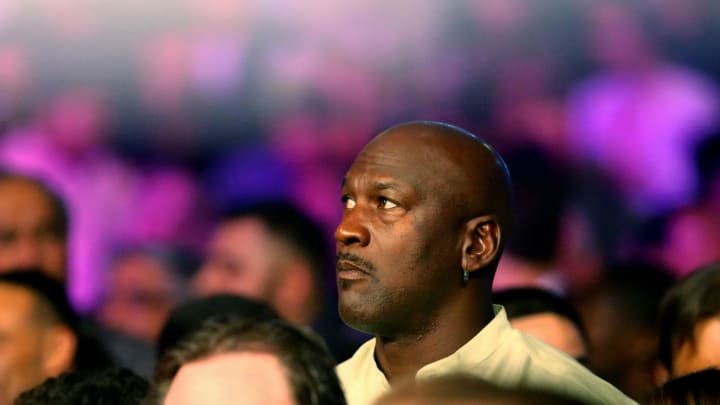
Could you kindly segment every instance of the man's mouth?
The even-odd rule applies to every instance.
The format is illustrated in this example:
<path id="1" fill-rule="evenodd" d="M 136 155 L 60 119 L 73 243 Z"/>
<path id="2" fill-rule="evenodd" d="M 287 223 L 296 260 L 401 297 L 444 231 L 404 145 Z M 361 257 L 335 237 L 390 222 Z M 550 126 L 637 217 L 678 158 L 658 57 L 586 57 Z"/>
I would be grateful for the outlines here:
<path id="1" fill-rule="evenodd" d="M 353 280 L 369 277 L 374 270 L 374 266 L 361 258 L 354 255 L 345 253 L 346 254 L 339 254 L 336 264 L 336 270 L 338 279 Z"/>

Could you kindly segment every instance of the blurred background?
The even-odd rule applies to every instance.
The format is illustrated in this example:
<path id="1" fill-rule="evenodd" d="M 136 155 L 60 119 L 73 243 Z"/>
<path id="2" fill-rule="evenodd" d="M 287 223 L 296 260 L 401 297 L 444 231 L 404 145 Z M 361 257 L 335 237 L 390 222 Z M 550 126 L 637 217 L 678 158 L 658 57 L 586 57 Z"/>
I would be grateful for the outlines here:
<path id="1" fill-rule="evenodd" d="M 566 293 L 600 325 L 602 317 L 651 318 L 665 282 L 720 257 L 720 146 L 718 124 L 720 65 L 720 3 L 715 0 L 450 0 L 244 1 L 234 0 L 3 0 L 0 4 L 0 165 L 40 177 L 58 190 L 68 203 L 72 219 L 69 287 L 75 306 L 92 314 L 106 297 L 113 267 L 145 269 L 123 281 L 138 288 L 154 282 L 152 267 L 169 266 L 186 281 L 196 267 L 190 258 L 175 267 L 155 256 L 123 255 L 130 248 L 153 246 L 201 259 L 219 212 L 232 206 L 272 198 L 289 198 L 326 229 L 328 250 L 333 251 L 332 231 L 341 214 L 339 195 L 342 176 L 361 147 L 378 131 L 405 120 L 441 120 L 466 128 L 493 143 L 506 158 L 516 181 L 518 226 L 497 276 L 497 287 L 538 284 Z M 608 328 L 595 333 L 589 327 L 592 340 L 612 339 Z M 327 295 L 334 295 L 334 272 L 328 270 Z M 641 286 L 624 291 L 609 287 L 635 285 Z"/>

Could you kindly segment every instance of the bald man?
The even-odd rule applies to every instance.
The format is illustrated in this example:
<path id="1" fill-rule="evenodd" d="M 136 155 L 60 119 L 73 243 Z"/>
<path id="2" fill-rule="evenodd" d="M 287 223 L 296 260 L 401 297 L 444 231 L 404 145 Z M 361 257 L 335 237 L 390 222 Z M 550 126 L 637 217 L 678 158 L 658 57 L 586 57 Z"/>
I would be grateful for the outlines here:
<path id="1" fill-rule="evenodd" d="M 410 378 L 424 378 L 464 371 L 506 388 L 540 388 L 590 403 L 624 404 L 633 402 L 612 386 L 594 375 L 570 357 L 512 328 L 502 307 L 492 305 L 491 284 L 509 229 L 512 202 L 510 176 L 503 160 L 491 146 L 464 130 L 443 123 L 411 122 L 390 128 L 373 139 L 360 153 L 345 176 L 342 189 L 343 217 L 335 232 L 340 316 L 349 326 L 376 336 L 359 348 L 352 358 L 337 367 L 350 405 L 369 404 L 398 380 Z"/>

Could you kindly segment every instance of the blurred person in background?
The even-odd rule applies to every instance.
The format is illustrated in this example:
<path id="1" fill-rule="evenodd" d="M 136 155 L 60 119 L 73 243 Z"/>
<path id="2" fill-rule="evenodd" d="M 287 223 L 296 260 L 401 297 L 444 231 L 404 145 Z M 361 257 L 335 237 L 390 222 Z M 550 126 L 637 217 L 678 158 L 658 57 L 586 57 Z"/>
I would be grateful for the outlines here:
<path id="1" fill-rule="evenodd" d="M 170 312 L 185 296 L 190 273 L 195 265 L 193 257 L 177 250 L 155 246 L 141 246 L 123 250 L 115 256 L 108 275 L 108 281 L 103 299 L 94 315 L 102 327 L 99 332 L 118 365 L 128 368 L 145 377 L 151 377 L 154 364 L 153 347 Z"/>
<path id="2" fill-rule="evenodd" d="M 109 280 L 104 298 L 96 314 L 97 319 L 108 328 L 147 342 L 155 342 L 162 326 L 170 312 L 184 298 L 188 274 L 193 266 L 192 261 L 185 260 L 180 252 L 167 248 L 147 246 L 127 249 L 116 255 L 110 270 Z"/>
<path id="3" fill-rule="evenodd" d="M 249 319 L 241 319 L 234 322 L 209 322 L 165 355 L 158 364 L 149 400 L 150 404 L 227 404 L 231 403 L 279 405 L 344 405 L 345 401 L 341 387 L 334 369 L 335 362 L 322 340 L 312 332 L 279 319 L 260 322 Z"/>
<path id="4" fill-rule="evenodd" d="M 39 178 L 55 188 L 63 195 L 70 215 L 73 219 L 68 239 L 70 252 L 69 265 L 72 270 L 69 275 L 69 291 L 74 304 L 81 311 L 89 310 L 95 302 L 101 283 L 99 269 L 103 268 L 115 234 L 125 219 L 133 180 L 131 171 L 106 144 L 111 128 L 112 109 L 108 102 L 107 90 L 101 85 L 89 82 L 80 81 L 57 86 L 44 100 L 33 120 L 24 127 L 13 128 L 0 141 L 0 159 L 7 168 Z"/>
<path id="5" fill-rule="evenodd" d="M 663 299 L 659 314 L 659 356 L 662 366 L 657 369 L 657 381 L 681 376 L 710 367 L 720 368 L 720 261 L 697 269 L 672 287 Z"/>
<path id="6" fill-rule="evenodd" d="M 209 241 L 206 257 L 191 284 L 197 297 L 220 293 L 234 293 L 267 302 L 280 316 L 294 323 L 313 326 L 328 342 L 334 355 L 345 359 L 352 351 L 335 316 L 324 313 L 325 295 L 323 289 L 328 261 L 326 243 L 321 229 L 294 205 L 286 201 L 263 201 L 228 212 L 219 223 Z"/>
<path id="7" fill-rule="evenodd" d="M 589 339 L 590 353 L 589 360 L 590 369 L 634 398 L 639 400 L 655 386 L 654 372 L 657 362 L 658 333 L 657 328 L 657 313 L 663 295 L 672 284 L 674 280 L 669 271 L 662 266 L 651 262 L 637 261 L 616 264 L 608 267 L 599 282 L 585 290 L 576 292 L 572 300 L 584 320 Z"/>
<path id="8" fill-rule="evenodd" d="M 141 405 L 147 394 L 149 386 L 148 381 L 126 369 L 103 368 L 89 371 L 67 371 L 56 377 L 49 378 L 39 385 L 23 393 L 15 400 L 14 405 L 137 405 Z"/>
<path id="9" fill-rule="evenodd" d="M 568 206 L 569 180 L 565 168 L 536 145 L 517 146 L 505 154 L 505 160 L 512 176 L 515 213 L 512 234 L 508 237 L 506 249 L 500 261 L 493 285 L 494 291 L 517 287 L 534 287 L 547 289 L 560 293 L 565 293 L 565 282 L 562 274 L 557 267 L 558 247 L 561 236 L 563 218 Z"/>
<path id="10" fill-rule="evenodd" d="M 0 172 L 0 273 L 11 270 L 35 269 L 65 285 L 69 275 L 67 260 L 69 248 L 68 233 L 72 222 L 61 197 L 43 183 L 28 176 L 7 172 Z M 127 356 L 127 350 L 134 354 L 142 346 L 135 342 L 116 343 L 116 339 L 126 340 L 101 328 L 90 319 L 81 317 L 79 327 L 79 334 L 88 355 L 87 360 L 92 363 L 96 361 L 100 364 L 112 364 L 111 355 L 100 341 L 108 341 L 111 351 L 122 350 L 113 357 L 124 362 L 130 358 L 146 358 L 151 362 L 152 356 L 149 349 L 135 356 Z M 149 375 L 150 364 L 146 364 L 145 373 Z"/>
<path id="11" fill-rule="evenodd" d="M 584 365 L 588 366 L 589 356 L 589 340 L 581 317 L 570 301 L 551 292 L 540 289 L 530 288 L 517 288 L 498 291 L 493 294 L 493 303 L 503 306 L 507 313 L 508 319 L 513 327 L 550 345 L 570 355 Z"/>
<path id="12" fill-rule="evenodd" d="M 110 100 L 110 93 L 104 86 L 91 82 L 80 81 L 60 85 L 42 106 L 35 120 L 26 127 L 16 128 L 0 139 L 0 160 L 8 167 L 18 172 L 30 174 L 44 180 L 62 193 L 72 219 L 68 236 L 69 264 L 73 271 L 69 274 L 68 287 L 75 307 L 82 312 L 91 312 L 101 298 L 104 273 L 96 270 L 108 268 L 112 254 L 120 246 L 154 243 L 177 244 L 190 249 L 198 248 L 205 231 L 202 198 L 195 178 L 187 170 L 157 162 L 144 166 L 125 160 L 118 155 L 109 142 L 116 128 L 116 111 Z"/>
<path id="13" fill-rule="evenodd" d="M 688 153 L 705 132 L 716 123 L 719 109 L 717 89 L 708 79 L 690 68 L 672 63 L 664 58 L 659 49 L 657 28 L 640 2 L 610 1 L 594 3 L 587 10 L 590 56 L 599 64 L 599 72 L 576 85 L 569 98 L 570 149 L 577 159 L 588 161 L 606 171 L 637 218 L 646 218 L 665 213 L 691 201 L 697 182 Z"/>
<path id="14" fill-rule="evenodd" d="M 29 177 L 9 172 L 0 171 L 0 273 L 13 269 L 24 268 L 39 268 L 49 276 L 63 283 L 68 278 L 67 263 L 68 215 L 62 199 L 53 191 L 41 182 Z"/>
<path id="15" fill-rule="evenodd" d="M 62 284 L 37 271 L 14 271 L 0 275 L 0 404 L 8 405 L 22 392 L 42 382 L 49 377 L 54 377 L 74 367 L 81 366 L 77 362 L 80 355 L 77 319 L 68 301 Z"/>
<path id="16" fill-rule="evenodd" d="M 675 274 L 681 277 L 686 275 L 704 264 L 720 260 L 720 131 L 715 131 L 712 135 L 698 144 L 695 149 L 695 165 L 701 181 L 696 200 L 691 204 L 673 213 L 669 216 L 665 225 L 664 236 L 657 249 L 656 256 L 662 259 Z"/>

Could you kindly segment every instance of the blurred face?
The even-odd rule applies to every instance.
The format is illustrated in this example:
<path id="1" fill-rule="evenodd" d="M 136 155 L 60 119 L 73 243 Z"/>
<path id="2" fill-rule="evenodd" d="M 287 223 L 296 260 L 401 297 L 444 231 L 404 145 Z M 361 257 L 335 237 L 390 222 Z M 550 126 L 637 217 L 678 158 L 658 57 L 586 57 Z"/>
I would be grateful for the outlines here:
<path id="1" fill-rule="evenodd" d="M 212 237 L 209 245 L 207 257 L 193 283 L 193 288 L 198 295 L 203 296 L 220 293 L 232 293 L 262 300 L 269 301 L 272 295 L 273 273 L 275 265 L 275 245 L 265 225 L 260 220 L 253 218 L 243 218 L 221 224 Z"/>
<path id="2" fill-rule="evenodd" d="M 571 321 L 564 317 L 550 313 L 541 313 L 515 318 L 511 320 L 512 326 L 517 329 L 542 341 L 568 354 L 574 358 L 582 362 L 587 362 L 588 350 L 580 332 Z"/>
<path id="3" fill-rule="evenodd" d="M 177 302 L 179 289 L 172 277 L 168 268 L 161 262 L 146 255 L 136 254 L 127 256 L 117 261 L 111 273 L 106 300 L 100 309 L 99 314 L 100 321 L 107 327 L 150 342 L 154 342 L 169 313 Z"/>
<path id="4" fill-rule="evenodd" d="M 631 14 L 630 10 L 618 4 L 603 4 L 595 7 L 590 13 L 591 25 L 590 41 L 592 56 L 600 63 L 610 68 L 627 69 L 641 63 L 646 54 L 650 51 L 642 32 L 641 23 Z"/>
<path id="5" fill-rule="evenodd" d="M 679 349 L 675 353 L 673 359 L 673 377 L 681 376 L 710 367 L 720 368 L 720 317 L 713 317 L 702 321 L 696 324 L 694 333 L 695 337 L 694 342 L 688 341 L 682 344 Z"/>
<path id="6" fill-rule="evenodd" d="M 437 179 L 436 174 L 451 170 L 445 160 L 426 145 L 418 143 L 407 137 L 377 138 L 361 152 L 346 175 L 342 189 L 343 217 L 336 230 L 337 276 L 340 316 L 350 326 L 372 334 L 389 336 L 418 328 L 424 328 L 441 306 L 442 301 L 460 287 L 461 245 L 462 222 L 446 197 L 454 193 Z"/>
<path id="7" fill-rule="evenodd" d="M 171 384 L 165 399 L 164 403 L 173 405 L 196 404 L 216 404 L 283 405 L 295 404 L 283 367 L 280 362 L 274 355 L 266 353 L 239 352 L 221 354 L 189 363 L 181 367 Z"/>
<path id="8" fill-rule="evenodd" d="M 43 329 L 33 320 L 33 312 L 35 308 L 35 300 L 32 294 L 23 288 L 0 283 L 0 404 L 10 404 L 18 394 L 42 382 L 46 377 L 43 367 Z"/>
<path id="9" fill-rule="evenodd" d="M 55 222 L 52 204 L 45 194 L 32 183 L 12 179 L 0 181 L 0 272 L 15 268 L 39 267 L 49 275 L 62 281 L 66 274 L 66 243 Z"/>
<path id="10" fill-rule="evenodd" d="M 47 115 L 47 123 L 50 129 L 49 135 L 53 137 L 54 142 L 68 153 L 82 153 L 93 148 L 102 142 L 106 129 L 107 111 L 102 91 L 89 87 L 79 87 L 65 91 L 54 99 L 49 107 Z"/>

